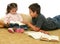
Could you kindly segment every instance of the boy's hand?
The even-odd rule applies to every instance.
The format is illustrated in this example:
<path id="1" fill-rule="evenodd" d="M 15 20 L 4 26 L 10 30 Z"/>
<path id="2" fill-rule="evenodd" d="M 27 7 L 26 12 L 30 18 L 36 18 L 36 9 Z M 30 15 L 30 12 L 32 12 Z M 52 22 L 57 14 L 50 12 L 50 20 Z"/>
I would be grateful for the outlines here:
<path id="1" fill-rule="evenodd" d="M 47 31 L 41 30 L 39 31 L 46 34 L 49 34 Z"/>

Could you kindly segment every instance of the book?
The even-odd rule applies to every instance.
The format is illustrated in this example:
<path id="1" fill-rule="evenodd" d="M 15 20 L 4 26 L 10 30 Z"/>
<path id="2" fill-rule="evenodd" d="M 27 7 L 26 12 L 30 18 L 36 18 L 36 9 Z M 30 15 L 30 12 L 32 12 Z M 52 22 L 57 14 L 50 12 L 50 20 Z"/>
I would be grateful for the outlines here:
<path id="1" fill-rule="evenodd" d="M 40 32 L 30 31 L 26 31 L 28 32 L 24 32 L 35 39 L 37 39 L 47 41 L 59 41 L 59 37 L 54 35 L 50 35 Z"/>
<path id="2" fill-rule="evenodd" d="M 9 22 L 15 24 L 16 23 L 20 25 L 26 25 L 24 23 L 17 21 L 11 21 Z"/>

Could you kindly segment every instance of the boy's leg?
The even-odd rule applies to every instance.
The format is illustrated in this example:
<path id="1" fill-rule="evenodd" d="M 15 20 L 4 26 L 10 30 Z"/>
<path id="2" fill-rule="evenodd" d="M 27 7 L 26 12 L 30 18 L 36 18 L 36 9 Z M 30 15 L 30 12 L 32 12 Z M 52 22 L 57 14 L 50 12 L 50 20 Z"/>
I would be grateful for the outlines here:
<path id="1" fill-rule="evenodd" d="M 60 15 L 53 17 L 54 22 L 57 24 L 57 28 L 60 28 Z"/>
<path id="2" fill-rule="evenodd" d="M 58 22 L 59 21 L 60 23 L 60 15 L 53 17 L 53 21 L 54 20 Z"/>
<path id="3" fill-rule="evenodd" d="M 51 30 L 55 30 L 56 29 L 56 25 L 52 18 L 48 17 L 50 18 L 47 18 L 47 21 L 45 25 L 47 25 L 45 27 L 48 31 Z"/>

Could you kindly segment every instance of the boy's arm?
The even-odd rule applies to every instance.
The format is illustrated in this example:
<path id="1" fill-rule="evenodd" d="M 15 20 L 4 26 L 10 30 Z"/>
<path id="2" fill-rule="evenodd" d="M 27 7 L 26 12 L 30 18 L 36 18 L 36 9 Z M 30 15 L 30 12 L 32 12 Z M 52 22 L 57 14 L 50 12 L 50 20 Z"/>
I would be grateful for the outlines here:
<path id="1" fill-rule="evenodd" d="M 28 23 L 26 24 L 34 30 L 34 31 L 38 31 L 42 32 L 46 34 L 50 34 L 48 32 L 43 30 L 38 27 L 35 26 L 30 23 Z"/>
<path id="2" fill-rule="evenodd" d="M 27 25 L 33 29 L 35 31 L 39 31 L 41 29 L 35 26 L 31 24 L 33 23 L 27 23 Z"/>
<path id="3" fill-rule="evenodd" d="M 35 26 L 31 23 L 26 21 L 21 22 L 27 25 L 33 29 L 31 30 L 38 31 L 41 29 Z"/>
<path id="4" fill-rule="evenodd" d="M 42 33 L 48 34 L 49 34 L 49 33 L 43 30 L 38 27 L 34 26 L 32 23 L 28 22 L 22 22 L 24 23 L 28 25 L 28 26 L 32 28 L 32 30 L 37 31 L 44 32 Z"/>

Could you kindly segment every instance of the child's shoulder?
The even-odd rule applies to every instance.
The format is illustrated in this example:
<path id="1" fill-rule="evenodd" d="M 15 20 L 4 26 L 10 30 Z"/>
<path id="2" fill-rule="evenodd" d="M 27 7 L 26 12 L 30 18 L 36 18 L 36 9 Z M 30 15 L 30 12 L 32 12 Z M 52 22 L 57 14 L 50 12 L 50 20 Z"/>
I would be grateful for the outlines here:
<path id="1" fill-rule="evenodd" d="M 18 15 L 21 19 L 22 18 L 22 14 L 21 13 L 17 13 L 17 17 Z"/>
<path id="2" fill-rule="evenodd" d="M 9 13 L 7 14 L 5 15 L 8 16 L 13 15 Z"/>
<path id="3" fill-rule="evenodd" d="M 46 17 L 42 14 L 40 14 L 39 17 Z"/>
<path id="4" fill-rule="evenodd" d="M 11 17 L 13 15 L 9 14 L 6 14 L 5 17 Z"/>

